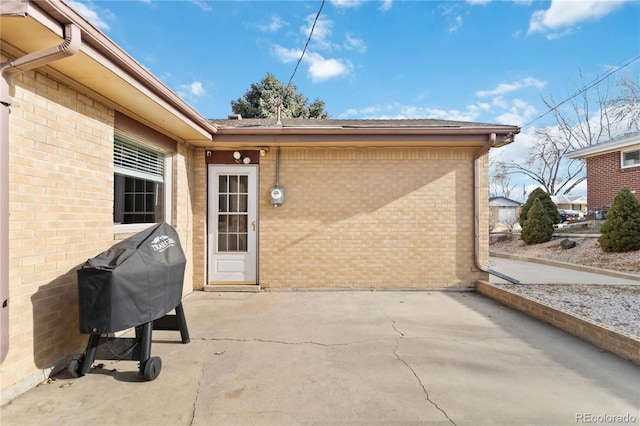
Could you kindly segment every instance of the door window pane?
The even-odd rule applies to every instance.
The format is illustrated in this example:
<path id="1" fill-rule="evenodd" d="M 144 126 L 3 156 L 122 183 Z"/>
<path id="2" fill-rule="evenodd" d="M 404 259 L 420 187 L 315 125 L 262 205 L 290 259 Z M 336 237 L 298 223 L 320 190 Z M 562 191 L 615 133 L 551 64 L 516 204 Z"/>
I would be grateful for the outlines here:
<path id="1" fill-rule="evenodd" d="M 218 181 L 219 203 L 218 210 L 219 214 L 218 219 L 218 251 L 247 251 L 248 231 L 248 175 L 218 175 Z"/>
<path id="2" fill-rule="evenodd" d="M 239 187 L 238 192 L 243 193 L 248 193 L 248 176 L 244 175 L 246 176 L 240 176 L 239 179 Z"/>
<path id="3" fill-rule="evenodd" d="M 227 176 L 219 176 L 219 193 L 226 193 L 227 191 Z"/>

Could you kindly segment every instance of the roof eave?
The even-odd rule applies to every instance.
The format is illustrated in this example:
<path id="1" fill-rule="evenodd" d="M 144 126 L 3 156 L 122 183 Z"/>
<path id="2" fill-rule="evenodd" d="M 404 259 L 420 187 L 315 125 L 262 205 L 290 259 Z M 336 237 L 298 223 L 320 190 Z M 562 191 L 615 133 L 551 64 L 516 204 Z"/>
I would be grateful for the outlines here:
<path id="1" fill-rule="evenodd" d="M 65 24 L 72 23 L 80 27 L 82 34 L 82 43 L 79 54 L 47 65 L 52 75 L 89 90 L 100 99 L 167 134 L 167 127 L 173 127 L 172 137 L 188 141 L 193 140 L 200 143 L 210 143 L 217 128 L 124 51 L 63 1 L 53 0 L 32 0 L 28 2 L 29 12 L 25 17 L 13 17 L 9 19 L 20 19 L 26 26 L 27 20 L 33 20 L 51 31 L 50 36 L 52 45 L 61 34 L 61 29 Z M 140 96 L 127 98 L 122 96 L 118 99 L 113 98 L 100 89 L 100 79 L 94 75 L 89 75 L 89 69 L 101 69 L 110 74 L 112 80 L 121 85 L 118 89 L 126 87 Z M 154 105 L 154 113 L 147 113 L 142 105 L 146 102 Z M 19 39 L 13 46 L 23 53 L 30 53 L 28 49 L 21 47 Z M 78 61 L 90 61 L 93 68 L 76 66 Z M 157 112 L 161 112 L 164 117 L 156 117 Z M 3 38 L 7 35 L 5 31 Z"/>
<path id="2" fill-rule="evenodd" d="M 623 150 L 630 147 L 640 146 L 640 138 L 635 137 L 633 138 L 628 138 L 617 141 L 604 143 L 579 149 L 566 154 L 565 157 L 572 159 L 579 159 L 581 160 L 590 157 Z"/>

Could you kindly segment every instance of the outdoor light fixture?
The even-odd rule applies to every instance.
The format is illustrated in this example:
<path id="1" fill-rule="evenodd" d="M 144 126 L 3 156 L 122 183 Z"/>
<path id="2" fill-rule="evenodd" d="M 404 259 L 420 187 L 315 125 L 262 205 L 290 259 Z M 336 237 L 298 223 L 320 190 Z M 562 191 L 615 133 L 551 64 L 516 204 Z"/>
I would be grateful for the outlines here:
<path id="1" fill-rule="evenodd" d="M 244 155 L 240 152 L 239 151 L 235 151 L 233 154 L 234 160 L 235 158 L 236 163 L 249 164 L 251 161 L 250 157 Z"/>

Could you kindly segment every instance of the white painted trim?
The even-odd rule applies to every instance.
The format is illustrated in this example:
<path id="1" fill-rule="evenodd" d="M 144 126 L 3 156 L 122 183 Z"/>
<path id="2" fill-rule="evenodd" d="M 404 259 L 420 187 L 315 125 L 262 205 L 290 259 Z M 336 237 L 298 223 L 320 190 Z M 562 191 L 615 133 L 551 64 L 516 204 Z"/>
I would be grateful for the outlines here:
<path id="1" fill-rule="evenodd" d="M 624 163 L 624 154 L 630 152 L 640 152 L 640 147 L 639 147 L 635 149 L 623 150 L 620 153 L 620 164 L 622 169 L 627 169 L 636 167 L 640 167 L 640 163 L 635 164 L 626 166 Z"/>

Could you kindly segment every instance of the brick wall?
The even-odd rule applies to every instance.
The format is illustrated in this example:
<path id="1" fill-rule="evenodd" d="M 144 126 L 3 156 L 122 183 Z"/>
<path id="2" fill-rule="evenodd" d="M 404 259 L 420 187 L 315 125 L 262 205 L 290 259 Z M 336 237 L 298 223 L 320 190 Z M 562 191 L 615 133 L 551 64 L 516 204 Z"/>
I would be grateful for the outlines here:
<path id="1" fill-rule="evenodd" d="M 70 356 L 83 350 L 89 337 L 79 333 L 76 270 L 88 259 L 97 255 L 128 235 L 113 233 L 113 148 L 115 113 L 113 109 L 37 71 L 13 74 L 11 93 L 16 105 L 11 106 L 9 152 L 10 217 L 9 228 L 9 282 L 10 288 L 9 349 L 7 357 L 0 367 L 3 403 L 45 379 L 50 371 L 66 367 L 66 361 Z M 194 153 L 203 153 L 185 144 L 178 144 L 172 163 L 173 179 L 172 221 L 178 232 L 188 260 L 185 276 L 184 292 L 192 291 L 194 278 L 203 275 L 203 265 L 197 254 L 203 256 L 201 235 L 193 232 L 197 221 L 200 233 L 205 219 L 201 204 L 205 186 L 201 171 L 193 165 Z M 203 215 L 194 220 L 194 212 Z"/>
<path id="2" fill-rule="evenodd" d="M 640 365 L 640 341 L 631 336 L 620 333 L 614 330 L 530 299 L 524 296 L 489 283 L 480 281 L 477 285 L 477 292 L 503 304 L 549 324 L 619 356 Z"/>
<path id="3" fill-rule="evenodd" d="M 195 191 L 193 201 L 193 264 L 193 288 L 200 289 L 204 288 L 207 278 L 207 191 L 207 167 L 205 163 L 205 150 L 202 148 L 196 148 L 193 153 L 192 170 L 192 178 Z"/>
<path id="4" fill-rule="evenodd" d="M 275 151 L 271 151 L 260 163 L 260 209 L 259 278 L 261 286 L 276 288 L 440 288 L 473 286 L 476 280 L 486 275 L 474 268 L 473 149 L 396 148 L 380 149 L 319 149 L 283 149 L 281 153 L 280 182 L 285 189 L 285 204 L 277 208 L 271 206 L 268 191 L 275 182 Z M 484 209 L 480 218 L 484 228 L 480 235 L 488 235 L 488 209 Z M 488 182 L 483 178 L 481 200 L 488 198 Z M 483 237 L 481 245 L 483 253 L 488 250 L 488 239 Z M 486 174 L 486 157 L 482 167 Z M 488 253 L 482 256 L 486 263 Z"/>
<path id="5" fill-rule="evenodd" d="M 89 258 L 107 248 L 112 241 L 113 175 L 113 110 L 39 72 L 30 71 L 12 76 L 12 95 L 15 102 L 10 115 L 10 151 L 9 155 L 10 213 L 9 231 L 10 329 L 9 352 L 1 367 L 3 395 L 6 388 L 43 369 L 50 368 L 57 361 L 87 344 L 78 330 L 78 318 L 76 268 Z"/>
<path id="6" fill-rule="evenodd" d="M 640 167 L 621 168 L 620 152 L 612 152 L 605 154 L 587 158 L 587 180 L 588 184 L 587 193 L 589 210 L 599 210 L 603 208 L 609 209 L 615 196 L 623 186 L 627 186 L 631 191 L 635 191 L 635 195 L 640 202 Z"/>

